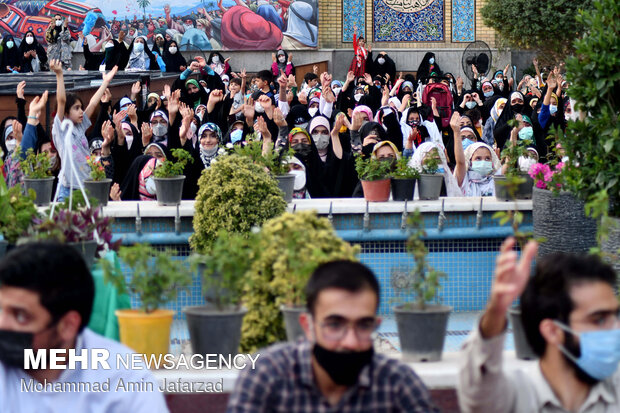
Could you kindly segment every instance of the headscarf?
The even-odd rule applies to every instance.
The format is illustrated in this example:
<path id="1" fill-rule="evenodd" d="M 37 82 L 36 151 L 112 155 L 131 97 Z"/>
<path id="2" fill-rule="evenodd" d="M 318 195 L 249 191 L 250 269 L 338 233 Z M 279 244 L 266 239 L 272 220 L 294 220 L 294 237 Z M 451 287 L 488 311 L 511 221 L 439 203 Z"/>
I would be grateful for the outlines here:
<path id="1" fill-rule="evenodd" d="M 156 110 L 151 114 L 150 121 L 151 121 L 156 117 L 161 117 L 168 123 L 169 123 L 169 119 L 165 112 L 161 110 Z"/>
<path id="2" fill-rule="evenodd" d="M 356 107 L 355 107 L 352 113 L 352 119 L 355 114 L 356 113 L 361 112 L 365 113 L 368 117 L 368 119 L 369 121 L 373 119 L 373 113 L 371 109 L 368 106 L 364 105 L 360 105 Z"/>
<path id="3" fill-rule="evenodd" d="M 308 144 L 310 144 L 311 140 L 311 138 L 309 134 L 305 129 L 296 127 L 289 132 L 288 138 L 289 142 L 289 144 L 292 140 L 293 136 L 299 133 L 303 133 L 307 138 L 308 140 Z"/>
<path id="4" fill-rule="evenodd" d="M 140 172 L 138 178 L 139 193 L 139 197 L 141 201 L 151 201 L 155 200 L 156 196 L 155 194 L 151 194 L 147 191 L 146 186 L 147 179 L 152 176 L 157 164 L 157 158 L 151 157 L 146 163 Z"/>
<path id="5" fill-rule="evenodd" d="M 219 150 L 219 144 L 222 140 L 222 133 L 220 128 L 216 124 L 212 123 L 206 123 L 200 127 L 198 135 L 198 142 L 200 153 L 200 157 L 203 164 L 205 168 L 209 168 L 214 159 L 218 156 Z M 218 140 L 218 145 L 212 150 L 207 150 L 202 147 L 199 142 L 204 132 L 211 131 L 215 132 L 216 136 Z"/>
<path id="6" fill-rule="evenodd" d="M 458 185 L 456 179 L 451 172 L 448 166 L 446 157 L 444 151 L 443 145 L 439 145 L 433 142 L 423 142 L 417 149 L 409 161 L 408 165 L 416 169 L 420 172 L 422 172 L 422 162 L 425 156 L 431 151 L 436 148 L 440 158 L 443 169 L 444 181 L 446 188 L 446 193 L 448 197 L 462 197 L 463 194 Z"/>
<path id="7" fill-rule="evenodd" d="M 503 98 L 498 98 L 495 102 L 492 109 L 491 110 L 490 115 L 494 122 L 496 123 L 500 116 L 503 109 L 499 109 L 499 107 L 503 102 L 504 106 L 507 102 L 507 99 Z"/>
<path id="8" fill-rule="evenodd" d="M 401 155 L 396 146 L 390 141 L 382 141 L 375 144 L 373 149 L 372 152 L 371 158 L 373 159 L 377 159 L 376 153 L 378 149 L 386 145 L 391 147 L 395 154 L 396 158 L 396 159 L 400 159 Z"/>
<path id="9" fill-rule="evenodd" d="M 472 144 L 464 151 L 468 170 L 471 168 L 471 159 L 475 151 L 481 147 L 486 148 L 490 152 L 492 160 L 493 172 L 494 173 L 501 168 L 501 163 L 494 150 L 490 146 L 483 142 L 476 142 Z"/>
<path id="10" fill-rule="evenodd" d="M 198 135 L 199 139 L 201 138 L 203 133 L 206 131 L 211 131 L 215 132 L 219 144 L 222 140 L 222 133 L 220 128 L 214 123 L 210 123 L 210 122 L 202 125 L 198 131 Z"/>
<path id="11" fill-rule="evenodd" d="M 311 121 L 309 125 L 308 130 L 309 134 L 311 135 L 314 130 L 315 129 L 319 126 L 323 126 L 327 129 L 328 133 L 331 129 L 328 119 L 323 116 L 315 116 Z"/>
<path id="12" fill-rule="evenodd" d="M 164 156 L 164 158 L 167 158 L 166 152 L 162 146 L 160 144 L 156 143 L 150 143 L 145 147 L 144 152 L 145 156 L 146 155 L 149 148 L 154 147 L 158 148 L 161 151 Z"/>
<path id="13" fill-rule="evenodd" d="M 189 84 L 193 85 L 197 87 L 199 91 L 198 92 L 194 94 L 192 98 L 198 98 L 192 102 L 193 104 L 193 109 L 195 109 L 201 104 L 202 104 L 200 95 L 202 90 L 204 90 L 202 88 L 196 79 L 190 79 L 185 82 L 185 85 L 186 91 Z"/>
<path id="14" fill-rule="evenodd" d="M 144 49 L 139 52 L 135 50 L 135 39 L 132 45 L 132 49 L 127 67 L 128 68 L 135 68 L 139 69 L 148 70 L 150 65 L 150 59 L 146 51 L 148 45 L 146 44 L 147 40 L 146 36 L 140 36 L 137 38 L 142 38 L 144 42 Z"/>
<path id="15" fill-rule="evenodd" d="M 510 101 L 513 102 L 511 101 L 515 98 L 521 98 L 519 99 L 524 100 L 524 98 L 521 92 L 515 91 L 517 92 L 513 92 L 510 96 Z"/>

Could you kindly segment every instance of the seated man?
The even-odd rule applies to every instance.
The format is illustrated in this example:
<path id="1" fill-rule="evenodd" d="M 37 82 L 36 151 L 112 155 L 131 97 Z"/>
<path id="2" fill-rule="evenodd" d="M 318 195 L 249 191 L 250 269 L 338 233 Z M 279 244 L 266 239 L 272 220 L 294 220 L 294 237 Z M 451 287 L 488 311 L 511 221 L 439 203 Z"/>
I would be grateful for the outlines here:
<path id="1" fill-rule="evenodd" d="M 165 401 L 152 374 L 146 369 L 117 369 L 116 355 L 134 353 L 131 349 L 96 334 L 87 328 L 93 306 L 94 294 L 94 281 L 84 261 L 76 250 L 66 245 L 46 243 L 35 243 L 21 246 L 8 253 L 0 263 L 0 412 L 120 412 L 144 413 L 168 412 Z M 76 349 L 76 355 L 84 355 L 83 349 L 105 349 L 109 351 L 108 370 L 99 364 L 97 369 L 81 369 L 82 363 L 76 361 L 73 369 L 65 364 L 66 369 L 39 368 L 24 370 L 24 349 L 44 350 L 55 349 Z M 46 351 L 48 363 L 50 352 Z"/>
<path id="2" fill-rule="evenodd" d="M 373 334 L 380 322 L 376 315 L 379 302 L 379 285 L 373 273 L 362 264 L 346 261 L 336 261 L 319 266 L 312 275 L 306 287 L 307 307 L 309 313 L 300 315 L 300 321 L 308 340 L 295 343 L 277 344 L 262 352 L 254 370 L 248 369 L 242 372 L 229 401 L 228 413 L 247 412 L 284 412 L 288 413 L 330 411 L 337 412 L 434 412 L 438 411 L 432 404 L 426 387 L 410 367 L 396 360 L 373 352 Z"/>
<path id="3" fill-rule="evenodd" d="M 530 265 L 538 247 L 534 241 L 528 242 L 518 263 L 514 247 L 515 241 L 512 237 L 503 243 L 497 262 L 494 281 L 489 302 L 480 323 L 464 346 L 464 356 L 459 375 L 458 393 L 461 412 L 559 413 L 564 412 L 603 413 L 620 412 L 620 373 L 617 368 L 620 357 L 620 331 L 618 324 L 619 303 L 615 293 L 616 275 L 612 268 L 596 257 L 559 254 L 544 257 L 538 262 L 535 275 L 530 279 Z M 528 369 L 506 372 L 502 371 L 502 355 L 506 325 L 506 312 L 521 293 L 522 320 L 528 341 L 540 360 Z"/>

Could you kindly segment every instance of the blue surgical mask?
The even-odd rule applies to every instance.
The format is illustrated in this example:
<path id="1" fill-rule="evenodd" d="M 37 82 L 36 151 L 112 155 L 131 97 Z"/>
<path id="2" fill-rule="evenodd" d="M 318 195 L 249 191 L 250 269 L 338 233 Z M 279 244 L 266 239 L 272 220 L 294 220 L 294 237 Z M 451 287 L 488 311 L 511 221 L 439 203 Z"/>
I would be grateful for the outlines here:
<path id="1" fill-rule="evenodd" d="M 467 138 L 465 139 L 463 139 L 462 142 L 463 150 L 467 149 L 470 145 L 474 143 L 473 141 Z"/>
<path id="2" fill-rule="evenodd" d="M 475 102 L 473 102 L 469 101 L 471 102 L 466 102 L 465 105 L 467 108 L 468 109 L 474 109 L 477 105 L 477 103 Z"/>
<path id="3" fill-rule="evenodd" d="M 7 48 L 10 49 L 14 47 L 14 42 L 12 41 L 7 41 L 6 44 Z"/>
<path id="4" fill-rule="evenodd" d="M 232 131 L 230 135 L 231 141 L 234 144 L 242 140 L 243 132 L 243 130 L 239 129 L 235 129 L 237 130 Z"/>
<path id="5" fill-rule="evenodd" d="M 493 96 L 494 92 L 492 89 L 491 91 L 485 92 L 484 91 L 484 96 L 488 98 L 489 97 Z"/>
<path id="6" fill-rule="evenodd" d="M 552 115 L 556 113 L 558 109 L 557 105 L 550 105 L 549 108 L 550 114 Z"/>
<path id="7" fill-rule="evenodd" d="M 432 56 L 429 60 L 429 64 L 433 65 L 435 62 L 435 58 L 433 57 Z"/>
<path id="8" fill-rule="evenodd" d="M 524 140 L 532 140 L 534 135 L 532 127 L 523 127 L 518 133 L 518 135 L 519 139 Z"/>
<path id="9" fill-rule="evenodd" d="M 144 49 L 144 44 L 140 43 L 135 43 L 134 46 L 134 50 L 137 52 L 142 52 Z"/>
<path id="10" fill-rule="evenodd" d="M 485 176 L 489 175 L 493 170 L 493 166 L 491 161 L 474 161 L 473 160 L 471 169 L 475 172 L 479 173 L 480 175 Z"/>
<path id="11" fill-rule="evenodd" d="M 572 354 L 562 345 L 559 347 L 563 354 L 575 363 L 586 373 L 593 378 L 599 380 L 604 380 L 614 374 L 617 370 L 620 359 L 620 329 L 588 331 L 579 333 L 575 332 L 568 326 L 558 321 L 554 321 L 554 323 L 568 333 L 579 337 L 580 355 L 578 359 Z"/>

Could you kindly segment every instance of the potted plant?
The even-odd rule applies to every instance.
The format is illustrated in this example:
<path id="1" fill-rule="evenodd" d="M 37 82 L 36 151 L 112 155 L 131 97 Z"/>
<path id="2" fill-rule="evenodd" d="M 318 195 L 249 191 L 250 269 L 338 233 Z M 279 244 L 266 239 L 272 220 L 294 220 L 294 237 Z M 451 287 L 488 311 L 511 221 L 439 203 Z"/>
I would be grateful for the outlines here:
<path id="1" fill-rule="evenodd" d="M 171 151 L 173 157 L 178 160 L 174 162 L 168 159 L 154 170 L 154 180 L 156 187 L 156 191 L 157 201 L 159 205 L 179 205 L 182 197 L 183 185 L 185 178 L 183 174 L 184 169 L 188 162 L 193 162 L 193 158 L 190 153 L 183 149 L 176 148 Z"/>
<path id="2" fill-rule="evenodd" d="M 529 156 L 528 146 L 533 142 L 527 139 L 523 140 L 516 138 L 517 129 L 513 129 L 510 140 L 501 153 L 507 167 L 504 175 L 494 175 L 495 193 L 496 199 L 502 201 L 510 201 L 516 199 L 532 199 L 533 179 L 529 176 L 528 171 L 522 171 L 519 166 L 519 158 Z"/>
<path id="3" fill-rule="evenodd" d="M 0 233 L 6 246 L 16 244 L 19 238 L 32 231 L 34 224 L 34 220 L 40 216 L 40 214 L 34 202 L 35 198 L 34 190 L 24 194 L 20 186 L 17 186 L 7 189 L 4 178 L 0 175 Z"/>
<path id="4" fill-rule="evenodd" d="M 195 354 L 237 354 L 241 337 L 241 327 L 243 318 L 247 310 L 243 308 L 241 300 L 246 273 L 251 266 L 253 240 L 240 234 L 233 234 L 223 229 L 219 234 L 208 255 L 196 255 L 192 257 L 193 264 L 197 264 L 202 276 L 205 299 L 208 305 L 188 307 L 184 309 L 190 335 L 192 349 Z"/>
<path id="5" fill-rule="evenodd" d="M 295 340 L 304 335 L 298 322 L 299 314 L 305 310 L 305 301 L 304 288 L 311 274 L 320 264 L 337 259 L 355 260 L 360 246 L 352 246 L 338 237 L 327 218 L 319 218 L 314 211 L 303 211 L 295 213 L 285 213 L 264 223 L 256 241 L 254 258 L 248 272 L 243 301 L 248 310 L 243 322 L 241 347 L 244 352 L 251 352 L 287 337 L 291 340 Z"/>
<path id="6" fill-rule="evenodd" d="M 409 226 L 413 229 L 407 244 L 408 249 L 413 256 L 415 263 L 412 269 L 398 277 L 393 277 L 392 283 L 397 293 L 397 298 L 402 299 L 414 295 L 416 301 L 399 305 L 394 308 L 401 347 L 404 360 L 417 362 L 422 361 L 437 361 L 441 359 L 449 315 L 451 311 L 450 307 L 437 304 L 429 304 L 436 298 L 441 278 L 447 276 L 443 273 L 435 270 L 427 262 L 428 251 L 422 238 L 426 236 L 422 214 L 417 209 L 409 220 Z"/>
<path id="7" fill-rule="evenodd" d="M 409 160 L 410 159 L 402 157 L 397 160 L 395 169 L 392 173 L 391 179 L 392 197 L 395 201 L 413 200 L 415 189 L 415 185 L 416 181 L 420 176 L 419 172 L 408 164 Z"/>
<path id="8" fill-rule="evenodd" d="M 159 251 L 147 244 L 136 244 L 130 247 L 121 247 L 119 251 L 119 257 L 130 269 L 132 274 L 129 280 L 121 273 L 115 271 L 112 264 L 107 260 L 101 260 L 104 273 L 104 279 L 115 287 L 120 294 L 130 293 L 138 296 L 141 303 L 141 309 L 117 310 L 115 313 L 119 322 L 120 341 L 136 351 L 149 357 L 163 355 L 168 353 L 170 341 L 170 329 L 173 319 L 174 311 L 159 308 L 175 298 L 179 291 L 188 287 L 192 281 L 191 270 L 183 261 L 173 258 L 174 251 Z"/>
<path id="9" fill-rule="evenodd" d="M 99 252 L 111 249 L 117 249 L 120 244 L 120 240 L 113 244 L 111 241 L 112 237 L 112 232 L 111 228 L 112 218 L 104 216 L 101 207 L 87 207 L 79 192 L 75 192 L 75 203 L 69 208 L 69 199 L 55 211 L 51 217 L 39 218 L 34 219 L 35 226 L 29 235 L 29 239 L 46 240 L 55 240 L 61 243 L 66 243 L 77 249 L 81 253 L 89 268 L 92 267 Z"/>
<path id="10" fill-rule="evenodd" d="M 267 220 L 284 212 L 286 208 L 286 204 L 276 183 L 262 167 L 254 163 L 250 159 L 235 154 L 231 154 L 220 159 L 203 172 L 199 180 L 199 188 L 195 203 L 195 212 L 193 220 L 194 233 L 190 238 L 190 245 L 193 250 L 200 253 L 208 253 L 220 230 L 225 229 L 232 233 L 248 234 L 253 227 L 259 227 Z"/>
<path id="11" fill-rule="evenodd" d="M 262 141 L 254 140 L 255 134 L 250 134 L 246 145 L 239 145 L 234 147 L 233 152 L 241 156 L 247 157 L 257 164 L 266 167 L 278 183 L 278 187 L 284 193 L 284 200 L 288 203 L 292 201 L 294 186 L 294 182 L 295 176 L 289 172 L 288 163 L 287 159 L 295 154 L 290 147 L 286 149 L 282 147 L 277 147 L 273 150 L 264 151 Z"/>
<path id="12" fill-rule="evenodd" d="M 538 163 L 531 166 L 529 173 L 535 184 L 533 190 L 533 207 L 532 211 L 534 232 L 534 237 L 545 240 L 540 245 L 537 253 L 539 257 L 556 252 L 572 252 L 579 253 L 587 252 L 592 247 L 596 245 L 596 221 L 586 216 L 584 202 L 578 198 L 571 192 L 562 189 L 566 188 L 565 179 L 565 166 L 564 162 L 551 161 L 550 165 Z"/>
<path id="13" fill-rule="evenodd" d="M 84 181 L 84 185 L 89 195 L 96 199 L 99 205 L 106 206 L 108 202 L 111 183 L 112 183 L 112 179 L 106 178 L 105 168 L 102 160 L 97 161 L 94 157 L 89 156 L 87 159 L 87 163 L 90 168 L 90 179 Z"/>
<path id="14" fill-rule="evenodd" d="M 355 160 L 355 168 L 362 185 L 365 200 L 372 202 L 384 202 L 389 199 L 390 191 L 390 181 L 389 177 L 390 171 L 390 164 L 371 157 L 364 158 L 362 155 L 358 155 Z"/>
<path id="15" fill-rule="evenodd" d="M 51 176 L 50 165 L 49 159 L 46 153 L 35 154 L 31 147 L 26 152 L 26 157 L 20 161 L 19 165 L 24 177 L 24 187 L 26 191 L 33 189 L 36 195 L 35 201 L 36 205 L 43 206 L 49 205 L 52 195 L 55 177 Z M 20 150 L 18 147 L 16 150 Z"/>
<path id="16" fill-rule="evenodd" d="M 437 148 L 433 148 L 425 157 L 422 163 L 422 170 L 420 175 L 418 187 L 419 199 L 424 200 L 437 200 L 439 197 L 443 183 L 444 176 L 438 172 L 441 161 Z"/>
<path id="17" fill-rule="evenodd" d="M 605 191 L 609 200 L 607 209 L 599 209 L 600 216 L 615 229 L 607 234 L 602 250 L 615 255 L 620 242 L 620 173 L 618 166 L 620 162 L 620 128 L 618 114 L 620 110 L 618 95 L 620 88 L 620 80 L 617 68 L 620 61 L 620 51 L 617 46 L 617 36 L 609 36 L 609 33 L 617 33 L 620 3 L 609 0 L 595 0 L 592 6 L 576 17 L 578 24 L 584 28 L 584 35 L 574 41 L 575 55 L 566 60 L 566 77 L 570 85 L 568 92 L 574 102 L 573 113 L 577 114 L 576 120 L 567 122 L 566 132 L 561 138 L 562 146 L 568 159 L 565 175 L 566 179 L 566 189 L 575 194 L 588 203 L 601 199 L 600 192 Z"/>

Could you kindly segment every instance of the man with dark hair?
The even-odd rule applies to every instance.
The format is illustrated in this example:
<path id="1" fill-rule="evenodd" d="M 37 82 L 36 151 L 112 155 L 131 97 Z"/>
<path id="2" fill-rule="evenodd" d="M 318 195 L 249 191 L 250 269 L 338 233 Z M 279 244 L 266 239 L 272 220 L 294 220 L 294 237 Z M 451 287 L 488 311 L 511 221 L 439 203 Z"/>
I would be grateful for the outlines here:
<path id="1" fill-rule="evenodd" d="M 616 275 L 611 267 L 597 257 L 562 254 L 555 254 L 541 258 L 537 265 L 535 275 L 530 279 L 530 266 L 538 248 L 536 242 L 531 241 L 526 245 L 519 262 L 513 249 L 515 242 L 513 237 L 503 243 L 496 267 L 495 278 L 487 308 L 478 326 L 464 346 L 464 355 L 457 387 L 461 412 L 525 413 L 578 412 L 589 413 L 620 412 L 620 331 L 618 318 L 619 304 L 615 293 Z M 502 352 L 507 321 L 506 312 L 521 293 L 521 317 L 528 341 L 540 360 L 526 369 L 502 372 Z"/>
<path id="2" fill-rule="evenodd" d="M 427 388 L 410 367 L 394 359 L 373 352 L 373 334 L 381 321 L 376 315 L 379 302 L 379 285 L 373 273 L 362 264 L 348 261 L 336 261 L 320 265 L 312 275 L 306 287 L 307 307 L 308 312 L 299 316 L 307 339 L 296 343 L 277 344 L 262 352 L 254 370 L 248 369 L 242 372 L 231 395 L 227 412 L 232 413 L 249 412 L 253 413 L 283 411 L 290 413 L 327 411 L 366 412 L 418 412 L 430 413 L 439 411 L 432 405 Z"/>
<path id="3" fill-rule="evenodd" d="M 9 253 L 0 262 L 0 412 L 138 412 L 151 413 L 168 411 L 165 401 L 154 378 L 141 362 L 139 370 L 117 369 L 117 354 L 123 356 L 133 353 L 131 349 L 96 334 L 87 328 L 90 318 L 95 294 L 93 279 L 84 261 L 76 250 L 66 245 L 47 243 L 34 243 L 18 247 Z M 38 349 L 46 355 L 47 363 L 24 371 L 25 349 L 33 349 L 36 358 Z M 108 369 L 102 364 L 93 369 L 90 349 L 103 349 L 109 352 Z M 51 349 L 59 349 L 61 369 L 50 368 Z M 65 361 L 70 350 L 74 350 L 77 356 L 87 355 L 88 359 L 76 361 L 73 367 Z M 141 387 L 127 387 L 126 383 L 141 383 Z"/>

